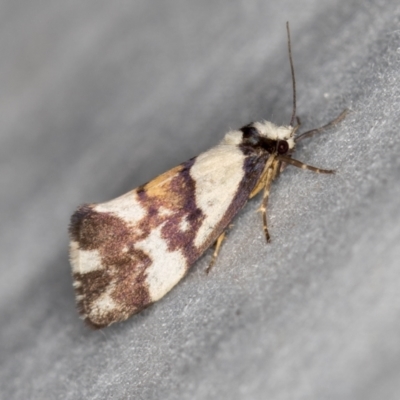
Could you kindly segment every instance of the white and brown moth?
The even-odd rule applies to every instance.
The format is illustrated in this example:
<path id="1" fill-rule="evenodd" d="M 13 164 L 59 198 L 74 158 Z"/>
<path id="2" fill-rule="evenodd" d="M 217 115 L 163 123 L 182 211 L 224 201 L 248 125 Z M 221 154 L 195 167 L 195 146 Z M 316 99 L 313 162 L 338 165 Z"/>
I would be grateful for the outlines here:
<path id="1" fill-rule="evenodd" d="M 267 121 L 251 123 L 238 130 L 229 131 L 219 144 L 198 156 L 183 163 L 139 187 L 113 200 L 99 204 L 87 204 L 78 208 L 71 218 L 70 231 L 70 253 L 77 304 L 82 317 L 94 328 L 101 328 L 126 319 L 163 297 L 185 276 L 191 266 L 212 244 L 217 243 L 212 263 L 217 255 L 227 227 L 249 199 L 263 191 L 261 210 L 266 241 L 270 240 L 267 225 L 266 209 L 271 183 L 286 164 L 321 173 L 330 173 L 334 171 L 319 169 L 305 164 L 292 158 L 296 143 L 336 124 L 344 118 L 346 110 L 333 121 L 323 127 L 295 136 L 300 124 L 296 114 L 296 93 L 289 30 L 287 25 L 289 53 L 293 85 L 293 113 L 289 126 L 277 126 Z"/>

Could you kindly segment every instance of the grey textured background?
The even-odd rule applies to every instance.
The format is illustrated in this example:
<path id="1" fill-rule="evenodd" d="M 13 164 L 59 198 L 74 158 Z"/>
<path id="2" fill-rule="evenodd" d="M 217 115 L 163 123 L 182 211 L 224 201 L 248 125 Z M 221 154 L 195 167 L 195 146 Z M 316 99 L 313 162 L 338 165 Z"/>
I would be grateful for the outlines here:
<path id="1" fill-rule="evenodd" d="M 0 181 L 1 185 L 0 354 L 0 395 L 5 399 L 399 399 L 400 385 L 400 78 L 400 8 L 398 0 L 197 1 L 3 0 L 0 4 Z M 204 272 L 211 256 L 208 252 L 170 294 L 153 306 L 124 323 L 96 332 L 85 327 L 76 314 L 67 252 L 69 216 L 79 203 L 104 201 L 117 196 L 219 142 L 225 131 L 264 117 L 278 123 L 288 123 L 291 111 L 291 87 L 286 45 L 285 20 L 291 21 L 294 58 L 298 87 L 299 111 L 305 130 L 326 123 L 346 107 L 354 110 L 339 128 L 299 146 L 296 157 L 317 166 L 338 169 L 336 176 L 321 176 L 289 167 L 275 184 L 271 196 L 269 217 L 273 243 L 265 245 L 258 212 L 259 199 L 252 200 L 235 221 L 214 270 L 208 277 Z"/>

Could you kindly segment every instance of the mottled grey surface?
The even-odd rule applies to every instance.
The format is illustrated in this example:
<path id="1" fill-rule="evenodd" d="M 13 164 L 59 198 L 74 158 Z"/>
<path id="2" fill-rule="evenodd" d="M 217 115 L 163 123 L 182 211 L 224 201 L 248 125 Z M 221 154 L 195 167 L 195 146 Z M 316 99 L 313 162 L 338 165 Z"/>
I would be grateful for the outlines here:
<path id="1" fill-rule="evenodd" d="M 208 1 L 41 1 L 3 0 L 0 5 L 0 181 L 1 185 L 0 356 L 0 397 L 6 399 L 373 399 L 398 399 L 400 382 L 400 8 L 398 0 Z M 212 274 L 204 274 L 210 252 L 194 266 L 188 276 L 163 300 L 127 322 L 96 332 L 86 329 L 76 314 L 67 252 L 69 216 L 79 203 L 105 201 L 130 189 L 217 143 L 229 128 L 235 128 L 264 117 L 278 123 L 288 123 L 291 111 L 291 87 L 286 45 L 285 21 L 290 20 L 298 88 L 299 114 L 306 129 L 326 123 L 346 107 L 354 110 L 340 127 L 299 146 L 296 157 L 313 165 L 338 169 L 336 176 L 323 176 L 289 167 L 272 188 L 269 215 L 273 243 L 265 246 L 258 209 L 259 199 L 253 200 L 236 220 Z"/>

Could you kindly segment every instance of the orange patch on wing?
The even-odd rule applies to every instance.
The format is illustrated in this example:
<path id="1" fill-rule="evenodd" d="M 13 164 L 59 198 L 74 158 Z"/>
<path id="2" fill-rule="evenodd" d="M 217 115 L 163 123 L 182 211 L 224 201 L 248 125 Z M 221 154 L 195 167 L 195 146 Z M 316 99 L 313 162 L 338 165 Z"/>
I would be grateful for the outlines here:
<path id="1" fill-rule="evenodd" d="M 143 188 L 148 198 L 162 199 L 166 207 L 172 209 L 178 209 L 184 206 L 186 200 L 184 195 L 186 191 L 182 190 L 177 191 L 176 184 L 176 180 L 179 179 L 179 175 L 185 167 L 184 165 L 180 165 L 160 175 L 146 184 Z"/>

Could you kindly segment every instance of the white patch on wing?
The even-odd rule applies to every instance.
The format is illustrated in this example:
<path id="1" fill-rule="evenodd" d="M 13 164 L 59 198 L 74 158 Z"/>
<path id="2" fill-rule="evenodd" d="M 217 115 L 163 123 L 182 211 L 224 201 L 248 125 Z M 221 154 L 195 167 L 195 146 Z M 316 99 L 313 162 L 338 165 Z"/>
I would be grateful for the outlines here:
<path id="1" fill-rule="evenodd" d="M 70 259 L 72 267 L 73 273 L 83 274 L 94 271 L 102 269 L 101 262 L 101 256 L 97 250 L 80 250 L 78 242 L 72 241 L 70 243 Z"/>
<path id="2" fill-rule="evenodd" d="M 139 221 L 146 216 L 146 210 L 142 206 L 138 200 L 136 190 L 133 190 L 113 200 L 103 203 L 97 204 L 92 208 L 98 212 L 111 213 L 122 219 L 124 221 L 128 223 L 135 223 Z"/>
<path id="3" fill-rule="evenodd" d="M 179 224 L 179 230 L 183 232 L 186 232 L 190 227 L 190 226 L 189 222 L 188 222 L 186 217 L 182 219 Z"/>
<path id="4" fill-rule="evenodd" d="M 109 292 L 105 292 L 100 296 L 91 304 L 91 309 L 93 310 L 89 313 L 91 314 L 95 314 L 100 315 L 107 312 L 112 311 L 118 308 L 118 304 L 112 299 Z"/>
<path id="5" fill-rule="evenodd" d="M 156 301 L 162 297 L 174 287 L 182 278 L 185 274 L 187 269 L 187 261 L 181 251 L 172 251 L 168 250 L 168 244 L 161 236 L 161 229 L 163 225 L 160 225 L 157 229 L 153 229 L 147 237 L 142 241 L 135 243 L 135 247 L 147 253 L 153 262 L 146 271 L 147 276 L 146 281 L 149 290 L 149 294 L 152 301 Z"/>
<path id="6" fill-rule="evenodd" d="M 160 207 L 158 210 L 158 215 L 160 215 L 162 217 L 168 217 L 172 215 L 173 215 L 173 211 L 168 209 L 164 207 Z"/>
<path id="7" fill-rule="evenodd" d="M 243 134 L 244 133 L 238 130 L 233 130 L 235 131 L 230 131 L 226 133 L 221 143 L 221 144 L 226 145 L 238 145 L 242 143 Z"/>
<path id="8" fill-rule="evenodd" d="M 194 243 L 198 248 L 202 245 L 222 218 L 232 201 L 238 189 L 240 183 L 244 175 L 243 165 L 246 157 L 238 147 L 227 142 L 223 141 L 222 143 L 197 157 L 194 164 L 190 170 L 190 175 L 194 179 L 196 190 L 195 195 L 196 205 L 203 211 L 205 218 L 197 233 Z M 230 131 L 227 135 L 231 135 Z"/>

